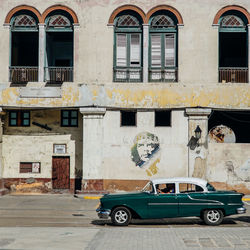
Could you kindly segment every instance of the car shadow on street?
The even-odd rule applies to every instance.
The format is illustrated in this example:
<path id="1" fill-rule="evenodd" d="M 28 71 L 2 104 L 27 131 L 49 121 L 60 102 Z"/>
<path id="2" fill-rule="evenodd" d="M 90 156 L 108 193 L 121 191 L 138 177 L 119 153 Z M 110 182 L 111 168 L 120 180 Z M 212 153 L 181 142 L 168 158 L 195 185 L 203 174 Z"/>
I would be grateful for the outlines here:
<path id="1" fill-rule="evenodd" d="M 235 218 L 231 219 L 233 220 L 241 222 L 248 223 L 249 223 L 249 227 L 250 225 L 250 216 L 240 216 Z"/>
<path id="2" fill-rule="evenodd" d="M 162 227 L 160 226 L 168 227 L 177 226 L 175 227 L 186 226 L 206 226 L 206 225 L 201 219 L 197 218 L 170 218 L 168 219 L 163 219 L 145 220 L 133 219 L 129 225 L 132 226 L 151 226 Z M 236 218 L 225 218 L 221 224 L 221 226 L 234 225 L 238 225 L 237 220 L 246 222 L 250 223 L 250 217 L 246 216 L 247 218 L 238 217 Z M 91 222 L 93 225 L 100 226 L 113 226 L 113 225 L 110 220 L 94 220 Z"/>

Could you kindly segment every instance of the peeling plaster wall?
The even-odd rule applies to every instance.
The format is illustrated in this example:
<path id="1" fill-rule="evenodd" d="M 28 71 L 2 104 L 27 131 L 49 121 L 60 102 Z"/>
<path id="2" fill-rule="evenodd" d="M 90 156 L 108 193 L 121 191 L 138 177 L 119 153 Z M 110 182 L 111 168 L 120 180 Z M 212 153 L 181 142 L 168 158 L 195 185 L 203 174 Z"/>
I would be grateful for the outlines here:
<path id="1" fill-rule="evenodd" d="M 46 149 L 41 147 L 38 151 L 43 155 L 48 156 L 51 165 L 51 155 L 53 152 L 53 143 L 58 144 L 63 143 L 65 140 L 74 142 L 74 152 L 73 149 L 68 149 L 74 153 L 74 165 L 79 173 L 82 169 L 82 118 L 80 112 L 78 115 L 78 127 L 61 127 L 60 124 L 61 114 L 60 110 L 31 110 L 30 113 L 30 127 L 16 127 L 8 126 L 8 122 L 9 118 L 7 113 L 4 124 L 4 135 L 9 135 L 9 137 L 13 143 L 13 147 L 15 148 L 15 140 L 20 140 L 17 138 L 22 138 L 23 142 L 22 146 L 20 146 L 19 151 L 22 149 L 25 152 L 31 152 L 28 154 L 32 155 L 33 153 L 30 141 L 34 140 L 33 142 L 39 149 L 40 145 L 40 140 L 46 140 L 50 141 L 51 148 Z M 32 124 L 32 122 L 36 122 L 40 124 L 45 124 L 52 129 L 51 131 L 41 128 Z M 13 158 L 12 154 L 7 150 L 3 151 L 3 156 L 6 158 Z M 72 153 L 69 154 L 72 155 Z"/>
<path id="2" fill-rule="evenodd" d="M 207 177 L 209 181 L 214 182 L 221 188 L 234 189 L 241 191 L 245 193 L 250 193 L 250 144 L 228 143 L 209 143 L 209 151 L 207 165 L 208 165 L 207 172 Z"/>
<path id="3" fill-rule="evenodd" d="M 53 154 L 53 142 L 67 145 L 67 154 L 64 156 L 70 156 L 70 178 L 75 178 L 75 141 L 71 140 L 70 135 L 52 135 L 42 136 L 3 135 L 3 164 L 4 162 L 3 178 L 27 178 L 31 177 L 38 178 L 52 178 L 52 156 L 56 156 L 56 154 Z M 41 162 L 41 173 L 19 173 L 19 167 L 20 162 Z"/>
<path id="4" fill-rule="evenodd" d="M 141 84 L 133 84 L 129 83 L 117 84 L 114 83 L 108 86 L 88 85 L 82 85 L 78 88 L 74 88 L 72 84 L 64 85 L 61 90 L 62 96 L 61 98 L 21 98 L 19 92 L 19 88 L 3 88 L 0 97 L 0 105 L 13 107 L 68 107 L 91 106 L 95 105 L 102 107 L 143 108 L 172 108 L 195 107 L 199 106 L 203 107 L 235 109 L 249 109 L 250 105 L 250 88 L 249 84 L 222 84 L 203 86 L 188 86 L 177 84 L 156 84 L 148 83 L 147 85 Z"/>
<path id="5" fill-rule="evenodd" d="M 103 119 L 104 128 L 103 135 L 103 144 L 99 145 L 100 141 L 97 142 L 97 147 L 102 149 L 103 159 L 100 167 L 96 167 L 94 171 L 83 165 L 84 173 L 84 178 L 89 179 L 116 179 L 141 180 L 157 177 L 187 176 L 188 155 L 187 157 L 188 150 L 186 145 L 188 140 L 187 136 L 188 126 L 187 117 L 185 117 L 183 111 L 172 111 L 172 127 L 154 127 L 154 112 L 137 112 L 137 127 L 120 127 L 120 111 L 107 111 Z M 135 143 L 135 138 L 143 132 L 146 132 L 154 135 L 158 137 L 159 145 L 159 149 L 154 155 L 152 152 L 152 157 L 141 166 L 136 166 L 135 162 L 132 159 L 131 151 Z M 91 162 L 86 162 L 86 166 L 91 165 Z M 97 152 L 96 148 L 91 149 Z"/>
<path id="6" fill-rule="evenodd" d="M 11 87 L 8 81 L 9 51 L 9 28 L 5 26 L 0 26 L 1 39 L 0 44 L 1 49 L 0 72 L 0 105 L 7 106 L 32 107 L 46 106 L 53 107 L 91 105 L 95 104 L 112 107 L 116 106 L 121 107 L 186 107 L 198 106 L 232 108 L 250 108 L 250 86 L 245 84 L 218 84 L 218 28 L 212 26 L 213 19 L 218 11 L 229 4 L 227 0 L 180 0 L 172 0 L 165 2 L 158 0 L 117 1 L 109 0 L 93 1 L 79 0 L 46 1 L 38 0 L 25 0 L 22 4 L 34 6 L 42 13 L 49 7 L 58 4 L 68 6 L 74 10 L 78 17 L 80 25 L 77 31 L 76 40 L 80 42 L 75 48 L 74 83 L 63 83 L 62 88 L 61 98 L 20 98 L 19 88 Z M 152 8 L 158 5 L 166 4 L 177 9 L 183 17 L 184 26 L 179 28 L 178 60 L 179 64 L 179 82 L 174 84 L 157 84 L 147 83 L 147 85 L 141 83 L 129 84 L 112 83 L 113 53 L 113 27 L 107 26 L 109 17 L 116 8 L 126 4 L 136 5 L 146 13 Z M 7 13 L 13 8 L 20 5 L 20 1 L 2 0 L 0 4 L 1 10 L 0 23 L 4 23 Z M 249 11 L 250 7 L 250 0 L 238 0 L 237 5 L 241 6 Z M 28 83 L 27 87 L 46 88 L 44 83 Z M 231 4 L 236 3 L 234 0 Z M 80 84 L 84 84 L 81 88 Z"/>

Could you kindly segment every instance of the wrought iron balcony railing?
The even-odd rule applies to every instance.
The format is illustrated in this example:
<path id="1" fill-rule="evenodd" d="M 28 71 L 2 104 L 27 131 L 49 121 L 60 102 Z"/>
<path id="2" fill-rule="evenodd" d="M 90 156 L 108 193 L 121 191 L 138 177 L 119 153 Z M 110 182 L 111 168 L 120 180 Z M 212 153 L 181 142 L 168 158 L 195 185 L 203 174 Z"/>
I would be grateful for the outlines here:
<path id="1" fill-rule="evenodd" d="M 73 82 L 73 67 L 45 67 L 45 80 L 46 82 L 55 83 L 69 82 Z"/>
<path id="2" fill-rule="evenodd" d="M 178 80 L 178 68 L 176 67 L 172 67 L 174 68 L 167 68 L 163 69 L 159 68 L 150 68 L 149 71 L 149 81 L 152 82 L 177 82 Z"/>
<path id="3" fill-rule="evenodd" d="M 38 80 L 38 67 L 17 66 L 10 66 L 9 69 L 9 81 L 15 83 L 20 83 L 33 82 L 37 82 Z"/>
<path id="4" fill-rule="evenodd" d="M 220 67 L 219 70 L 219 82 L 224 82 L 241 83 L 247 83 L 249 82 L 248 75 L 248 68 L 232 67 Z"/>
<path id="5" fill-rule="evenodd" d="M 142 68 L 140 67 L 116 67 L 113 69 L 114 81 L 115 82 L 142 82 Z"/>

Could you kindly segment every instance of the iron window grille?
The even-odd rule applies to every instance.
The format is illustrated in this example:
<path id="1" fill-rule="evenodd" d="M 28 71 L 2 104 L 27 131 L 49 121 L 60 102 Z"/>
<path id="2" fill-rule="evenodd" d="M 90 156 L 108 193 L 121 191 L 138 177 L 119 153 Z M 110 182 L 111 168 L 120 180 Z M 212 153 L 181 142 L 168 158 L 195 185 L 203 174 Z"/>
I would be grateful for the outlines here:
<path id="1" fill-rule="evenodd" d="M 248 37 L 247 33 L 248 31 L 245 18 L 240 13 L 234 12 L 230 12 L 222 16 L 219 22 L 219 58 L 218 81 L 224 83 L 228 82 L 237 83 L 249 83 L 248 62 L 248 46 L 247 41 Z M 235 45 L 235 40 L 241 41 L 241 43 Z"/>

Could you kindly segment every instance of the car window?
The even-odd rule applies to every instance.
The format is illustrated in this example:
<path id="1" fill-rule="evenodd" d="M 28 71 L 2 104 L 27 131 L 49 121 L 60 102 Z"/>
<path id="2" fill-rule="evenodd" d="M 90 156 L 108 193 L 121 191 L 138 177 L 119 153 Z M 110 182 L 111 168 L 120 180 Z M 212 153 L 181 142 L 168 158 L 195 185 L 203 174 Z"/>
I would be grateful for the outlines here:
<path id="1" fill-rule="evenodd" d="M 175 183 L 165 183 L 161 184 L 157 184 L 155 185 L 157 193 L 160 194 L 168 194 L 175 193 L 176 189 L 175 187 Z"/>
<path id="2" fill-rule="evenodd" d="M 151 182 L 148 182 L 142 190 L 142 192 L 147 192 L 152 193 L 153 191 L 153 186 Z"/>
<path id="3" fill-rule="evenodd" d="M 182 193 L 197 192 L 202 192 L 205 190 L 200 186 L 195 184 L 189 183 L 179 183 L 179 192 Z"/>
<path id="4" fill-rule="evenodd" d="M 209 191 L 216 191 L 216 189 L 209 183 L 208 182 L 206 186 L 208 190 Z"/>

